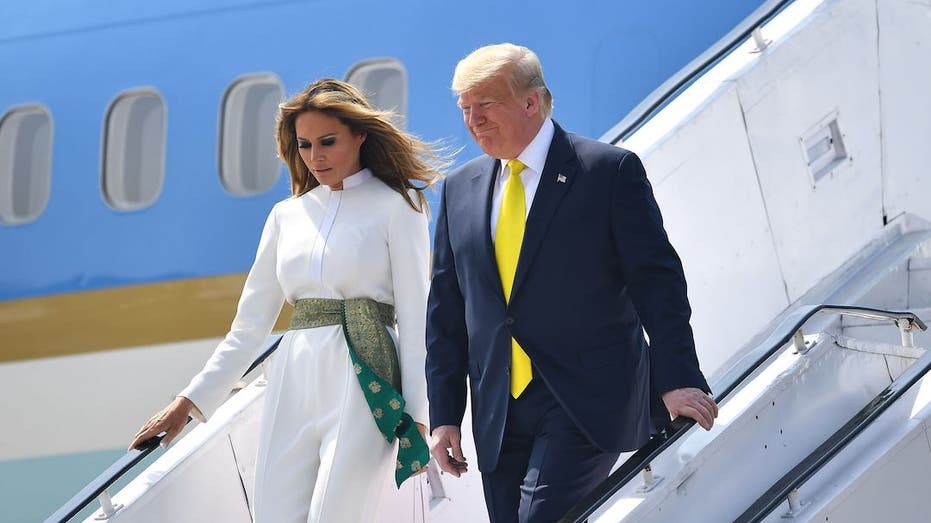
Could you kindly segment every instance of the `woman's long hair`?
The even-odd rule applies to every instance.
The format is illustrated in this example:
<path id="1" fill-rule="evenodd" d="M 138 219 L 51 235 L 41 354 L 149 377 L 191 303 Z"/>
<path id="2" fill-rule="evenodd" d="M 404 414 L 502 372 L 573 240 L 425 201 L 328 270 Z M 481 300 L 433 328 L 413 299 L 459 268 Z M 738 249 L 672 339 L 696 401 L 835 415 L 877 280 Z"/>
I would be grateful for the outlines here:
<path id="1" fill-rule="evenodd" d="M 423 191 L 437 182 L 442 176 L 441 170 L 446 168 L 452 163 L 433 146 L 397 128 L 390 120 L 394 113 L 375 109 L 357 88 L 348 83 L 333 79 L 323 79 L 315 82 L 279 106 L 277 125 L 278 155 L 288 166 L 291 179 L 292 197 L 299 197 L 319 185 L 299 154 L 294 121 L 301 114 L 308 111 L 318 111 L 337 118 L 355 134 L 363 133 L 367 135 L 360 149 L 361 167 L 370 169 L 374 175 L 403 196 L 414 209 L 423 212 L 427 206 Z M 410 189 L 415 190 L 419 201 L 416 205 L 409 195 Z"/>

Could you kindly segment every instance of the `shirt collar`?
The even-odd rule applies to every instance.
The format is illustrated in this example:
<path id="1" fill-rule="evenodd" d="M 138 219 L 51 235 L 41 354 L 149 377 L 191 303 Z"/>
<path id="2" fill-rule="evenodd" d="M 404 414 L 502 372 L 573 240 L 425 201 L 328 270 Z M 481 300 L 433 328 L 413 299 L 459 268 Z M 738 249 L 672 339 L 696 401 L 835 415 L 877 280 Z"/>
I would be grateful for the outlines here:
<path id="1" fill-rule="evenodd" d="M 365 168 L 343 179 L 343 189 L 350 189 L 359 186 L 374 177 L 374 174 L 367 168 Z"/>
<path id="2" fill-rule="evenodd" d="M 534 138 L 521 153 L 517 157 L 525 166 L 531 169 L 538 174 L 542 174 L 549 148 L 555 132 L 554 124 L 550 118 L 546 118 L 540 129 Z M 502 173 L 507 164 L 508 159 L 501 159 Z"/>

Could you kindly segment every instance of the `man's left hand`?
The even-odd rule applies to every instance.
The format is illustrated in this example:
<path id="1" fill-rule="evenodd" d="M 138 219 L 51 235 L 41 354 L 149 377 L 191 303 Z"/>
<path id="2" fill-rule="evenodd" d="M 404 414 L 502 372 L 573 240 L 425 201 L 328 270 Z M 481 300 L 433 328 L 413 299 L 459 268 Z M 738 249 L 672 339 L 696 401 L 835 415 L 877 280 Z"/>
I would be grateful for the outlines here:
<path id="1" fill-rule="evenodd" d="M 693 419 L 705 430 L 710 430 L 718 413 L 717 404 L 711 396 L 698 388 L 680 388 L 664 393 L 662 397 L 664 404 L 672 417 L 684 416 Z"/>

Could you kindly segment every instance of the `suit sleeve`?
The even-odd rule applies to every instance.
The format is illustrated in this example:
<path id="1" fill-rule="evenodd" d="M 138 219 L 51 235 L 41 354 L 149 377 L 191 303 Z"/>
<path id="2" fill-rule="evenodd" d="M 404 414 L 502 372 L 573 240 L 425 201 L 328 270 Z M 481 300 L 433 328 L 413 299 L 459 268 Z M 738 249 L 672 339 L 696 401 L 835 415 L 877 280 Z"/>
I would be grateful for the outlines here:
<path id="1" fill-rule="evenodd" d="M 430 410 L 431 430 L 442 425 L 461 426 L 466 404 L 466 377 L 468 370 L 468 337 L 466 328 L 464 299 L 459 285 L 455 261 L 449 238 L 448 213 L 448 193 L 449 185 L 448 180 L 444 187 L 436 224 L 432 280 L 428 299 L 426 336 L 427 342 L 426 375 Z"/>
<path id="2" fill-rule="evenodd" d="M 177 395 L 191 399 L 196 408 L 193 414 L 202 421 L 206 421 L 228 397 L 232 387 L 258 356 L 280 313 L 284 298 L 276 273 L 278 225 L 274 208 L 264 226 L 254 262 L 247 277 L 230 331 L 219 345 L 200 373 L 195 376 L 187 387 Z"/>
<path id="3" fill-rule="evenodd" d="M 688 301 L 686 283 L 680 259 L 668 240 L 661 215 L 641 161 L 634 153 L 628 152 L 620 161 L 614 182 L 612 214 L 614 237 L 629 295 L 650 339 L 650 359 L 653 387 L 660 394 L 679 388 L 692 387 L 710 391 L 706 381 L 700 370 L 690 323 L 691 309 Z"/>
<path id="4" fill-rule="evenodd" d="M 400 202 L 389 226 L 389 252 L 394 298 L 398 324 L 398 353 L 403 396 L 406 402 L 406 410 L 416 422 L 428 425 L 428 414 L 425 375 L 425 326 L 426 304 L 429 279 L 429 239 L 428 220 L 426 212 L 417 212 L 405 201 L 399 198 Z M 416 201 L 417 194 L 410 194 Z"/>

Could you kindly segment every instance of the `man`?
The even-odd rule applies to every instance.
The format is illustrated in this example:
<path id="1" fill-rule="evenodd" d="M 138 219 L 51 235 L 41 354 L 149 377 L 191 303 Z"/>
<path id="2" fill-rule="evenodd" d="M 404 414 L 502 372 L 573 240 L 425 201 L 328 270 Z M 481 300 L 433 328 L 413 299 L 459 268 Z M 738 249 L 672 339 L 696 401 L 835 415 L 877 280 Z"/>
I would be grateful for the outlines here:
<path id="1" fill-rule="evenodd" d="M 437 220 L 432 285 L 428 302 L 427 371 L 433 454 L 442 469 L 458 477 L 468 469 L 460 445 L 460 424 L 465 411 L 467 374 L 471 389 L 473 430 L 489 516 L 493 522 L 547 522 L 556 520 L 608 475 L 620 452 L 642 446 L 654 428 L 650 414 L 688 416 L 709 430 L 718 411 L 698 365 L 689 319 L 691 313 L 681 264 L 662 227 L 662 220 L 640 160 L 629 151 L 567 133 L 551 120 L 552 97 L 544 82 L 538 57 L 530 50 L 509 43 L 480 48 L 458 63 L 452 85 L 468 129 L 485 154 L 469 162 L 447 177 Z"/>

